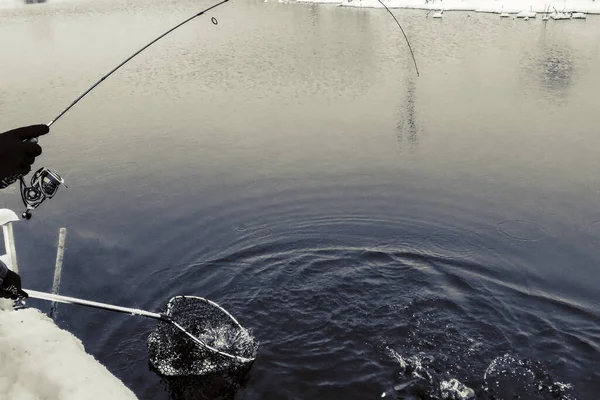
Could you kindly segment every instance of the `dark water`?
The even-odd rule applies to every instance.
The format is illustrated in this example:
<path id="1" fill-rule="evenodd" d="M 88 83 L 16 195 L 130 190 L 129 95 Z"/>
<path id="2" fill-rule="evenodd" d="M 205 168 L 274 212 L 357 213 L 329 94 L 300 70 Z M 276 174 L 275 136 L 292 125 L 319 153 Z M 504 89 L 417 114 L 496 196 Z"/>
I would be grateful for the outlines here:
<path id="1" fill-rule="evenodd" d="M 110 78 L 53 126 L 38 164 L 60 172 L 70 185 L 15 229 L 24 287 L 50 292 L 58 228 L 67 226 L 68 234 L 61 294 L 148 310 L 159 310 L 175 294 L 199 295 L 218 302 L 255 333 L 262 346 L 244 387 L 237 392 L 237 399 L 355 399 L 388 398 L 443 398 L 442 388 L 457 379 L 480 398 L 595 399 L 600 391 L 600 163 L 599 159 L 600 19 L 591 15 L 586 21 L 501 20 L 497 15 L 447 12 L 442 21 L 427 19 L 422 11 L 395 10 L 413 45 L 422 76 L 417 78 L 401 33 L 384 10 L 345 9 L 334 6 L 235 0 L 164 38 Z M 187 0 L 158 1 L 64 0 L 32 5 L 0 0 L 0 130 L 48 121 L 90 84 L 152 38 L 210 4 Z M 145 340 L 155 326 L 153 320 L 65 305 L 58 308 L 58 324 L 80 337 L 88 350 L 142 399 L 167 399 L 166 385 L 149 369 Z M 16 190 L 1 193 L 1 206 L 22 210 Z M 200 398 L 218 398 L 214 384 Z M 48 305 L 33 300 L 28 303 L 47 309 Z"/>

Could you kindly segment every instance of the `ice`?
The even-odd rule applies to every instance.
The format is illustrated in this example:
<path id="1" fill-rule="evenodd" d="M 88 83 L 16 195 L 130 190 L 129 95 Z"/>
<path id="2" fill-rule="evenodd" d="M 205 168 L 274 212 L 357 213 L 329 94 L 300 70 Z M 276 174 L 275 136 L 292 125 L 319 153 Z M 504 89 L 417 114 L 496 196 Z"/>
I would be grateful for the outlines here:
<path id="1" fill-rule="evenodd" d="M 61 329 L 49 318 L 37 309 L 31 308 L 18 310 L 0 309 L 0 398 L 19 400 L 92 400 L 98 399 L 125 400 L 136 399 L 135 394 L 101 364 L 85 351 L 81 341 L 70 333 Z"/>

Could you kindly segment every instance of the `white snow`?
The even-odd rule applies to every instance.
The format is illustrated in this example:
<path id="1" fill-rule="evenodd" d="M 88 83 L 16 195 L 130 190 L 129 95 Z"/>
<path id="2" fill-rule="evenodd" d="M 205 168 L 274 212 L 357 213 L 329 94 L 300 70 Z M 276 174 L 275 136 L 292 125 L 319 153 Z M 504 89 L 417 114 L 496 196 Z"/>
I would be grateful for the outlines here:
<path id="1" fill-rule="evenodd" d="M 0 399 L 13 400 L 131 400 L 136 399 L 134 393 L 95 359 L 85 351 L 82 342 L 69 332 L 59 328 L 50 318 L 35 308 L 13 310 L 13 301 L 0 298 Z M 4 246 L 0 247 L 0 256 L 5 264 L 12 270 L 18 271 L 18 266 L 12 224 L 20 220 L 12 210 L 0 209 L 0 223 Z"/>
<path id="2" fill-rule="evenodd" d="M 319 3 L 338 4 L 338 6 L 341 2 L 341 0 L 296 0 L 296 2 L 301 3 Z"/>
<path id="3" fill-rule="evenodd" d="M 49 318 L 38 310 L 30 307 L 30 309 L 14 310 L 8 309 L 0 310 L 0 398 L 11 400 L 126 400 L 137 399 L 132 391 L 113 375 L 101 364 L 85 351 L 81 341 L 67 331 L 61 329 Z M 5 307 L 8 302 L 3 300 Z"/>
<path id="4" fill-rule="evenodd" d="M 530 12 L 543 13 L 547 10 L 554 13 L 555 9 L 559 12 L 579 12 L 593 14 L 600 14 L 600 1 L 588 0 L 427 0 L 382 0 L 385 5 L 389 8 L 408 8 L 430 10 L 463 11 L 470 11 L 496 13 L 506 12 L 512 14 L 516 14 L 522 12 Z M 323 3 L 321 2 L 335 3 L 341 6 L 371 8 L 384 8 L 378 0 L 296 0 L 300 2 Z"/>

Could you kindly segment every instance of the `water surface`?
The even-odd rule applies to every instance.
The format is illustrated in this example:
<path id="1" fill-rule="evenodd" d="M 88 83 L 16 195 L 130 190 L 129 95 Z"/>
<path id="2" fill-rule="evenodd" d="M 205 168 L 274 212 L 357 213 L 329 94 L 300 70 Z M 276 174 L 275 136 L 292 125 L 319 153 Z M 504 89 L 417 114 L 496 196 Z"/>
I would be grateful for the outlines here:
<path id="1" fill-rule="evenodd" d="M 218 302 L 255 333 L 262 346 L 246 383 L 236 394 L 241 399 L 419 398 L 442 398 L 442 388 L 455 378 L 480 397 L 594 399 L 600 390 L 600 292 L 600 212 L 597 93 L 600 88 L 600 18 L 593 16 L 584 21 L 507 20 L 491 14 L 447 12 L 442 20 L 427 19 L 423 10 L 394 10 L 411 41 L 422 76 L 417 77 L 402 34 L 385 10 L 257 1 L 235 1 L 225 5 L 172 33 L 118 71 L 62 118 L 42 141 L 44 152 L 38 163 L 58 171 L 70 185 L 15 229 L 24 286 L 50 292 L 58 228 L 67 226 L 68 234 L 61 294 L 148 310 L 159 310 L 174 295 L 199 295 Z M 4 0 L 0 1 L 0 130 L 51 120 L 94 81 L 154 37 L 210 4 L 191 1 L 56 0 L 32 5 Z M 142 399 L 169 399 L 165 386 L 149 368 L 145 342 L 155 323 L 143 318 L 61 304 L 57 323 L 80 337 L 87 349 Z M 9 189 L 0 194 L 1 205 L 21 211 L 18 192 Z M 214 385 L 208 386 L 205 398 L 218 398 Z"/>

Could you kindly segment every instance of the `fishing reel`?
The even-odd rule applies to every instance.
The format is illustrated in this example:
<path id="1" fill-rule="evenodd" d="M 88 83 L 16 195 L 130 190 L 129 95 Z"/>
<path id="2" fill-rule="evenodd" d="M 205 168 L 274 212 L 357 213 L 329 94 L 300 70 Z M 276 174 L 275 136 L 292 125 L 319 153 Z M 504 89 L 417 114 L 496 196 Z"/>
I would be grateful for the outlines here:
<path id="1" fill-rule="evenodd" d="M 41 204 L 44 200 L 52 198 L 57 193 L 58 189 L 61 185 L 67 187 L 65 184 L 63 179 L 55 172 L 47 168 L 42 167 L 33 174 L 30 181 L 30 185 L 28 187 L 23 177 L 20 177 L 20 191 L 23 202 L 26 207 L 26 211 L 21 216 L 27 220 L 31 219 L 32 215 L 31 212 Z"/>

